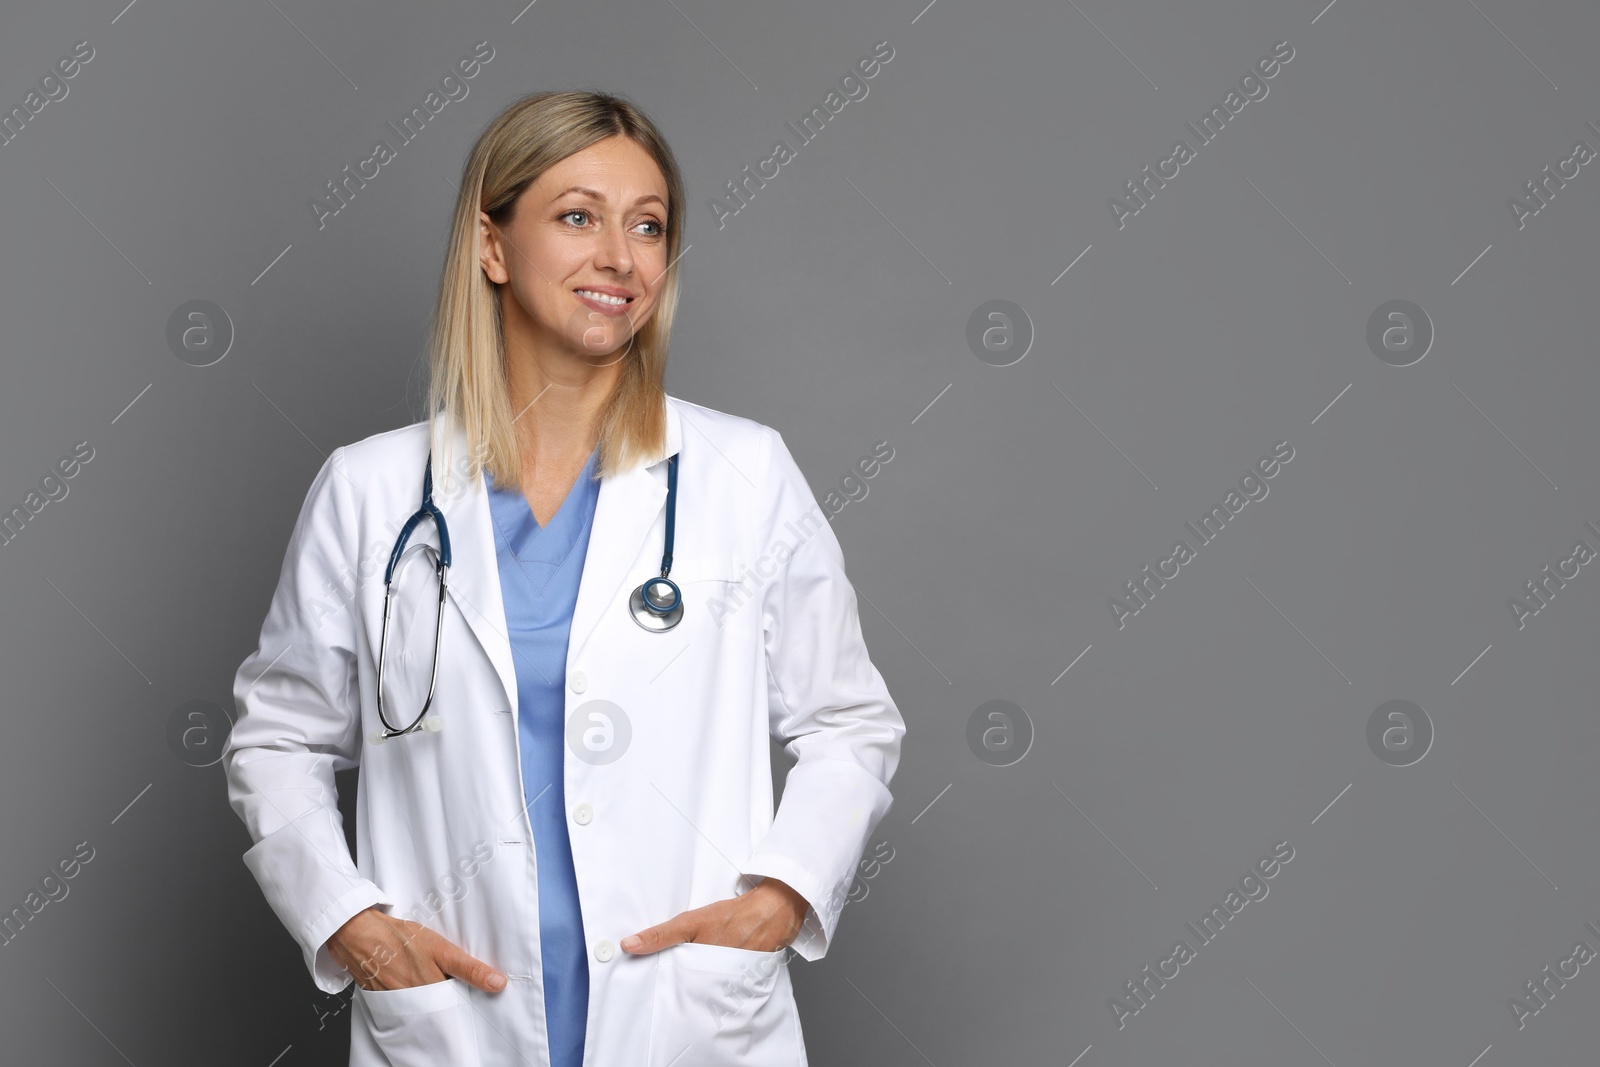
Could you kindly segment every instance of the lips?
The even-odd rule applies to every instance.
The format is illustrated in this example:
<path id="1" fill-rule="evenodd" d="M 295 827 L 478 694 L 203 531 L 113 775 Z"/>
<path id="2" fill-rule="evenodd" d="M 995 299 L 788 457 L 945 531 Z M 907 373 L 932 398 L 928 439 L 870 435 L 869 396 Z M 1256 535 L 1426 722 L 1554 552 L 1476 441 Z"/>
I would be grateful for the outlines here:
<path id="1" fill-rule="evenodd" d="M 631 295 L 621 292 L 613 295 L 605 289 L 594 289 L 584 288 L 573 291 L 584 305 L 601 314 L 610 317 L 621 317 L 626 315 L 634 299 Z"/>
<path id="2" fill-rule="evenodd" d="M 630 302 L 634 299 L 634 295 L 626 290 L 614 287 L 604 286 L 589 286 L 573 290 L 581 296 L 592 295 Z"/>

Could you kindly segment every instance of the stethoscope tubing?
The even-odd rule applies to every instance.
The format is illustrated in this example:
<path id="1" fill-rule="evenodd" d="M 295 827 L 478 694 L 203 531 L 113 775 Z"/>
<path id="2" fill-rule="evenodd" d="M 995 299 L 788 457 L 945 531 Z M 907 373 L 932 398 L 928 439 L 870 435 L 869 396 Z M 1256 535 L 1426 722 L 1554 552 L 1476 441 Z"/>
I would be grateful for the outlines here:
<path id="1" fill-rule="evenodd" d="M 435 694 L 447 587 L 447 576 L 452 557 L 447 523 L 442 513 L 432 501 L 431 448 L 426 459 L 421 508 L 407 519 L 398 537 L 385 570 L 385 588 L 384 609 L 381 627 L 377 687 L 377 707 L 384 740 L 410 733 L 424 723 Z M 393 577 L 411 534 L 425 517 L 433 520 L 440 542 L 436 563 L 438 582 L 438 607 L 433 656 L 428 693 L 421 710 L 408 726 L 396 729 L 387 718 L 383 701 L 388 629 L 392 612 Z"/>
<path id="2" fill-rule="evenodd" d="M 661 574 L 646 581 L 633 591 L 629 600 L 630 613 L 641 628 L 658 633 L 673 629 L 681 620 L 683 612 L 681 591 L 678 585 L 669 578 L 674 544 L 677 482 L 678 454 L 674 454 L 668 461 L 666 516 Z M 653 591 L 663 585 L 668 588 L 670 600 Z"/>
<path id="3" fill-rule="evenodd" d="M 440 724 L 437 716 L 427 716 L 436 692 L 448 574 L 452 558 L 448 526 L 442 511 L 433 503 L 431 449 L 426 458 L 421 507 L 407 519 L 395 542 L 384 573 L 385 590 L 377 678 L 377 709 L 382 728 L 373 741 L 381 741 L 411 733 L 419 728 L 437 730 Z M 393 608 L 394 577 L 413 531 L 425 519 L 433 519 L 440 543 L 436 558 L 438 598 L 433 655 L 427 696 L 417 716 L 404 729 L 393 726 L 387 717 L 383 699 L 388 630 Z M 630 600 L 630 614 L 643 629 L 657 633 L 676 628 L 683 615 L 682 590 L 669 578 L 674 547 L 678 460 L 678 453 L 669 457 L 664 546 L 660 576 L 651 578 L 634 590 Z M 662 584 L 670 588 L 670 600 L 655 594 L 654 589 Z"/>

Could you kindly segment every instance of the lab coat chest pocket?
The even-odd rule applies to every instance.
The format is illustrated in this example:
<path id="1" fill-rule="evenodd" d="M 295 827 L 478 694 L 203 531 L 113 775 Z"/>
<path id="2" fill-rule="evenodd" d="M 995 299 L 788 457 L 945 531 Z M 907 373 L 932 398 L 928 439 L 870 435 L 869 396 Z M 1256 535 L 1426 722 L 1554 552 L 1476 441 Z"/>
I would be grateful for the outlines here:
<path id="1" fill-rule="evenodd" d="M 450 978 L 443 981 L 404 989 L 375 991 L 356 988 L 354 995 L 361 1003 L 363 1016 L 370 1034 L 392 1067 L 434 1067 L 447 1064 L 453 1067 L 474 1067 L 481 1062 L 474 1030 L 473 1009 L 468 1000 L 468 989 L 460 980 Z"/>
<path id="2" fill-rule="evenodd" d="M 754 584 L 753 577 L 740 585 L 738 580 L 746 570 L 735 556 L 729 553 L 712 551 L 674 556 L 670 577 L 680 587 L 685 603 L 684 623 L 677 628 L 685 638 L 706 628 L 713 632 L 720 630 L 725 619 L 750 599 Z"/>
<path id="3" fill-rule="evenodd" d="M 785 959 L 787 949 L 765 952 L 710 944 L 683 943 L 661 950 L 657 972 L 650 1045 L 650 1067 L 691 1064 L 707 1067 L 803 1067 L 806 1063 L 796 1007 Z"/>
<path id="4" fill-rule="evenodd" d="M 674 556 L 670 577 L 680 584 L 704 582 L 735 582 L 740 569 L 736 560 L 731 554 L 719 552 L 681 553 Z"/>

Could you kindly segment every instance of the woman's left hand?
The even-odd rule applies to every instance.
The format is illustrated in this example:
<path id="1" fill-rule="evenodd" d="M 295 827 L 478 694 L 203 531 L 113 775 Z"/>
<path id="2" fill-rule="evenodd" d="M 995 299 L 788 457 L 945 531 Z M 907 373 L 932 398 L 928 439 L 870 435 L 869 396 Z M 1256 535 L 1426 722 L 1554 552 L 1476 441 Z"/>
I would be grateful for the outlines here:
<path id="1" fill-rule="evenodd" d="M 669 920 L 622 939 L 622 948 L 633 954 L 647 954 L 684 942 L 704 943 L 761 951 L 774 951 L 788 946 L 800 930 L 809 907 L 805 898 L 786 883 L 769 876 L 744 894 L 681 913 Z"/>

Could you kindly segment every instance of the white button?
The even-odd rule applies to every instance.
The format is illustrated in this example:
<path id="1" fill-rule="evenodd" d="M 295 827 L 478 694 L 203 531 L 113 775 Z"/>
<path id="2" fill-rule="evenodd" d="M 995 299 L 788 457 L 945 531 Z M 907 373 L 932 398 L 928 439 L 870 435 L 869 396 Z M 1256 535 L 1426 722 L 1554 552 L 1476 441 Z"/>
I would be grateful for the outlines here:
<path id="1" fill-rule="evenodd" d="M 608 940 L 601 940 L 595 944 L 594 951 L 595 958 L 602 963 L 608 961 L 612 958 L 614 951 L 614 945 Z"/>
<path id="2" fill-rule="evenodd" d="M 587 686 L 587 678 L 585 673 L 581 670 L 573 670 L 569 676 L 569 683 L 571 688 L 574 693 L 583 693 Z"/>
<path id="3" fill-rule="evenodd" d="M 573 820 L 580 825 L 586 825 L 591 822 L 593 815 L 593 809 L 588 803 L 581 803 L 573 808 Z"/>

